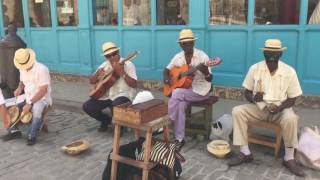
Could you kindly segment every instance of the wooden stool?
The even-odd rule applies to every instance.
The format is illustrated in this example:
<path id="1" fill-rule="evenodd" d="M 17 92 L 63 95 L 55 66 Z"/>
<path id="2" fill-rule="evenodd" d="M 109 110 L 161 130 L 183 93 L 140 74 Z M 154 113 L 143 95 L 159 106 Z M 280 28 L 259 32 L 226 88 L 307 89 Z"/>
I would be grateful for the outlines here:
<path id="1" fill-rule="evenodd" d="M 164 138 L 165 140 L 169 140 L 169 131 L 168 129 L 170 124 L 170 120 L 167 115 L 163 117 L 159 118 L 150 122 L 142 124 L 133 124 L 125 122 L 122 122 L 116 119 L 113 119 L 114 128 L 114 132 L 113 151 L 111 156 L 112 160 L 111 175 L 111 180 L 116 180 L 118 162 L 124 163 L 133 166 L 143 169 L 143 173 L 142 180 L 148 180 L 148 178 L 149 170 L 153 168 L 157 163 L 150 162 L 151 143 L 152 137 L 152 132 L 157 130 L 158 129 L 163 127 L 164 129 Z M 122 126 L 132 128 L 132 129 L 140 131 L 145 131 L 145 137 L 144 150 L 145 148 L 144 160 L 143 162 L 135 160 L 125 157 L 119 155 L 120 135 L 120 127 Z"/>
<path id="2" fill-rule="evenodd" d="M 248 127 L 248 142 L 254 144 L 258 144 L 274 148 L 274 155 L 276 159 L 278 158 L 280 147 L 281 146 L 282 132 L 281 127 L 277 124 L 269 122 L 265 122 L 259 121 L 257 122 L 249 122 Z M 251 131 L 253 127 L 266 129 L 274 131 L 275 135 L 276 135 L 275 139 L 268 136 L 253 134 L 253 132 Z"/>
<path id="3" fill-rule="evenodd" d="M 205 100 L 202 101 L 192 102 L 188 105 L 186 112 L 186 132 L 188 133 L 197 134 L 201 134 L 209 138 L 211 129 L 212 109 L 212 105 L 216 103 L 218 101 L 218 97 L 216 96 L 209 96 L 209 98 Z M 203 109 L 200 112 L 192 113 L 192 108 L 194 107 L 199 107 Z"/>
<path id="4" fill-rule="evenodd" d="M 42 131 L 46 133 L 48 133 L 47 117 L 47 113 L 52 109 L 52 106 L 47 106 L 49 107 L 46 107 L 42 113 L 43 122 L 40 128 L 40 131 Z"/>

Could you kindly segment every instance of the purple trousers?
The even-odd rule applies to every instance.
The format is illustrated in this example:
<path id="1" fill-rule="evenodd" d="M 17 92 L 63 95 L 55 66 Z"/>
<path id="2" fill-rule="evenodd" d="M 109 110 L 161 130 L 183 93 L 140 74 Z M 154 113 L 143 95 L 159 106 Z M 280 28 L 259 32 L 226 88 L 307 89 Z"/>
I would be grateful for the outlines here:
<path id="1" fill-rule="evenodd" d="M 174 129 L 175 139 L 180 140 L 184 139 L 185 133 L 185 122 L 186 118 L 185 111 L 187 106 L 190 102 L 201 101 L 207 99 L 209 95 L 203 96 L 193 92 L 192 88 L 186 89 L 180 88 L 176 88 L 173 92 L 171 97 L 168 102 L 168 114 L 171 120 L 173 121 L 174 125 Z"/>

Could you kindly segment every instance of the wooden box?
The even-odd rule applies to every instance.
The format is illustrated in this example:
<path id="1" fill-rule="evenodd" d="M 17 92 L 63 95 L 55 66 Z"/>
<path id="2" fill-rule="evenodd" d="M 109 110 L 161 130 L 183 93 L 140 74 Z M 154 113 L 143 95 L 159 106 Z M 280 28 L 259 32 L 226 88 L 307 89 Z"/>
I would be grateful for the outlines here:
<path id="1" fill-rule="evenodd" d="M 151 100 L 146 102 L 133 105 L 129 103 L 127 103 L 117 106 L 113 108 L 113 117 L 116 121 L 120 121 L 135 124 L 139 124 L 148 122 L 156 119 L 166 115 L 168 110 L 167 103 L 162 100 L 158 99 L 153 99 Z"/>

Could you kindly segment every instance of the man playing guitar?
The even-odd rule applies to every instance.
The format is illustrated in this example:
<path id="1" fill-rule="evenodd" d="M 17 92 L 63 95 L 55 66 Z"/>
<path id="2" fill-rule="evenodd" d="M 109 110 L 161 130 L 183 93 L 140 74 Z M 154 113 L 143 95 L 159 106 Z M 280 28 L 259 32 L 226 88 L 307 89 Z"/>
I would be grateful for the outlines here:
<path id="1" fill-rule="evenodd" d="M 95 73 L 90 79 L 90 84 L 94 84 L 98 83 L 105 74 L 114 73 L 112 74 L 118 78 L 115 82 L 105 94 L 106 95 L 98 99 L 92 97 L 83 104 L 83 109 L 88 115 L 101 122 L 100 128 L 97 130 L 100 132 L 105 132 L 112 119 L 109 115 L 102 111 L 106 108 L 110 108 L 112 112 L 112 107 L 117 105 L 132 101 L 135 93 L 135 89 L 137 85 L 137 78 L 136 71 L 135 67 L 133 63 L 129 61 L 122 62 L 123 58 L 120 57 L 119 53 L 119 49 L 114 43 L 110 42 L 105 42 L 102 47 L 103 55 L 106 61 L 102 64 L 99 67 Z"/>
<path id="2" fill-rule="evenodd" d="M 170 74 L 170 70 L 176 67 L 180 67 L 186 64 L 193 67 L 197 66 L 197 70 L 193 74 L 193 80 L 190 88 L 178 88 L 174 89 L 169 100 L 168 105 L 168 114 L 170 118 L 174 123 L 174 132 L 176 141 L 181 147 L 184 145 L 185 127 L 185 109 L 189 102 L 200 101 L 204 100 L 208 98 L 211 87 L 211 79 L 212 81 L 211 69 L 205 65 L 209 64 L 209 58 L 206 53 L 198 49 L 194 48 L 194 41 L 197 39 L 193 36 L 193 32 L 189 29 L 183 29 L 180 33 L 179 44 L 183 51 L 182 51 L 175 55 L 171 61 L 165 69 L 163 75 L 165 85 L 170 85 L 173 80 Z"/>

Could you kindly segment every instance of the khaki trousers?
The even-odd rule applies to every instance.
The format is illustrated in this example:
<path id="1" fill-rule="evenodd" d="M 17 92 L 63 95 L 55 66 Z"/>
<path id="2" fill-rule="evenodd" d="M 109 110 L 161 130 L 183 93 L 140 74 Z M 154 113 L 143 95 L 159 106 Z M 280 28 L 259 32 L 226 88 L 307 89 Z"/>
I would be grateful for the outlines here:
<path id="1" fill-rule="evenodd" d="M 280 125 L 282 129 L 282 133 L 284 141 L 285 147 L 292 147 L 296 148 L 298 144 L 297 132 L 298 124 L 299 117 L 295 113 L 292 108 L 285 109 L 281 112 L 274 115 L 271 114 L 267 111 L 263 111 L 258 108 L 255 104 L 246 104 L 234 107 L 232 111 L 233 121 L 233 144 L 241 146 L 242 145 L 248 145 L 248 135 L 247 131 L 248 127 L 248 122 L 257 121 L 264 121 L 276 123 Z"/>

